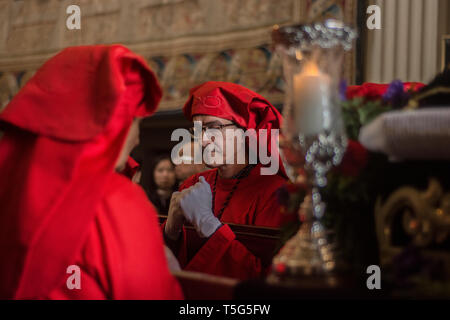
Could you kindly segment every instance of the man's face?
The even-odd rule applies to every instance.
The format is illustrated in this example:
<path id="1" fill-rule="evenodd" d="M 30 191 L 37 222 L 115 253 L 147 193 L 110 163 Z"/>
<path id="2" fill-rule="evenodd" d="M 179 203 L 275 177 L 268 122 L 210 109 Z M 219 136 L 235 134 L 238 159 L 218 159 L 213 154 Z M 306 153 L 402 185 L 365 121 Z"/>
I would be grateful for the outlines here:
<path id="1" fill-rule="evenodd" d="M 195 150 L 194 146 L 194 142 L 189 142 L 187 148 L 188 152 L 184 155 L 183 148 L 180 151 L 179 156 L 183 162 L 175 166 L 175 171 L 177 179 L 182 182 L 191 176 L 195 174 L 200 173 L 208 169 L 203 165 L 203 161 L 201 164 L 194 164 L 194 154 Z"/>
<path id="2" fill-rule="evenodd" d="M 208 167 L 213 168 L 222 166 L 226 164 L 227 150 L 227 146 L 233 146 L 234 155 L 228 155 L 233 158 L 233 163 L 237 164 L 237 154 L 238 148 L 245 151 L 244 145 L 240 142 L 238 146 L 238 139 L 229 133 L 235 132 L 238 128 L 232 121 L 214 116 L 204 115 L 197 115 L 193 117 L 193 121 L 202 121 L 202 128 L 207 129 L 214 129 L 220 131 L 222 138 L 218 138 L 215 136 L 209 135 L 203 131 L 202 138 L 203 159 Z M 208 149 L 205 153 L 206 148 L 213 151 L 209 152 Z M 215 161 L 221 158 L 221 162 Z"/>

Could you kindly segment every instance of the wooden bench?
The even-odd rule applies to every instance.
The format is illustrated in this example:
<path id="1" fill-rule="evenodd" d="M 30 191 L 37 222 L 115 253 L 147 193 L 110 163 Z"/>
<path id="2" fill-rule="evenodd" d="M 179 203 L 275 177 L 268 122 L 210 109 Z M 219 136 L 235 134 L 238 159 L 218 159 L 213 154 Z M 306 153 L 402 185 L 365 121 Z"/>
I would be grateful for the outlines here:
<path id="1" fill-rule="evenodd" d="M 177 279 L 182 289 L 185 299 L 190 300 L 229 300 L 234 298 L 234 294 L 235 288 L 239 282 L 239 280 L 230 278 L 220 277 L 210 275 L 203 273 L 184 271 L 173 272 L 173 274 Z"/>

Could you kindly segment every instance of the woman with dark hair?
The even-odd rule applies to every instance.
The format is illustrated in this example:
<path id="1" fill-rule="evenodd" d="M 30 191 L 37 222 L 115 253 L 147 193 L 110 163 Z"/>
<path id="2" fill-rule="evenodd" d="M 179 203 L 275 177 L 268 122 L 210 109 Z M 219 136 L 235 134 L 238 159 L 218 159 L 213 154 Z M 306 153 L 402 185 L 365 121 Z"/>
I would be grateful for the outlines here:
<path id="1" fill-rule="evenodd" d="M 149 172 L 149 183 L 146 189 L 149 198 L 161 215 L 167 215 L 172 194 L 176 190 L 178 185 L 176 179 L 174 163 L 173 164 L 169 155 L 163 154 L 154 158 L 151 164 Z"/>

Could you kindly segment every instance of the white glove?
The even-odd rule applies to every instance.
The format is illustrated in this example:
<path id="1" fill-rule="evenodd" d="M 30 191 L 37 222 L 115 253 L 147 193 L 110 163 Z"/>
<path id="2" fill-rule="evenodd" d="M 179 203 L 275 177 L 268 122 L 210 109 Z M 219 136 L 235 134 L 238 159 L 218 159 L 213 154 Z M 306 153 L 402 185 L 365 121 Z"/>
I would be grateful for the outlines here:
<path id="1" fill-rule="evenodd" d="M 203 176 L 200 176 L 199 181 L 191 187 L 182 191 L 180 199 L 180 205 L 186 219 L 193 224 L 198 234 L 202 237 L 208 238 L 223 224 L 215 217 L 212 211 L 212 194 L 210 186 Z"/>

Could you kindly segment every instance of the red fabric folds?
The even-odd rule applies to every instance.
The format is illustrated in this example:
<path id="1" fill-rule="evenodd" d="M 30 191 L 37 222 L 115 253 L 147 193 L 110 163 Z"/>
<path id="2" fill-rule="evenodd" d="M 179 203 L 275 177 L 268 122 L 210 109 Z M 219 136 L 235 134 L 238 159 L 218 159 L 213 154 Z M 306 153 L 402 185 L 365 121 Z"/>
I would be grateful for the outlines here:
<path id="1" fill-rule="evenodd" d="M 5 134 L 0 141 L 0 206 L 0 298 L 37 299 L 53 296 L 60 298 L 69 296 L 55 293 L 56 289 L 65 287 L 67 266 L 80 262 L 85 282 L 77 298 L 100 298 L 89 293 L 102 292 L 102 298 L 171 298 L 181 297 L 178 286 L 167 270 L 161 235 L 158 230 L 154 208 L 147 202 L 144 192 L 114 171 L 115 165 L 134 117 L 149 115 L 154 112 L 161 98 L 161 90 L 155 77 L 142 58 L 120 45 L 107 46 L 82 46 L 65 49 L 43 65 L 0 115 L 0 125 Z M 125 280 L 133 276 L 133 270 L 110 264 L 113 260 L 104 252 L 96 265 L 87 272 L 80 257 L 91 239 L 109 230 L 105 223 L 98 223 L 99 219 L 136 219 L 140 216 L 144 225 L 143 230 L 115 229 L 116 234 L 110 236 L 123 245 L 114 253 L 126 258 L 130 240 L 129 233 L 135 232 L 147 238 L 136 244 L 141 251 L 150 250 L 153 258 L 140 261 L 143 266 L 158 265 L 159 275 L 149 275 L 149 279 L 159 277 L 164 285 L 156 288 L 136 289 L 134 296 L 124 286 Z M 107 274 L 114 274 L 114 278 L 108 277 L 109 288 L 101 285 L 100 279 Z M 126 201 L 129 197 L 136 200 L 130 211 Z M 97 247 L 109 247 L 109 243 L 97 243 Z M 163 287 L 165 291 L 153 291 Z M 124 288 L 118 291 L 111 287 Z"/>

